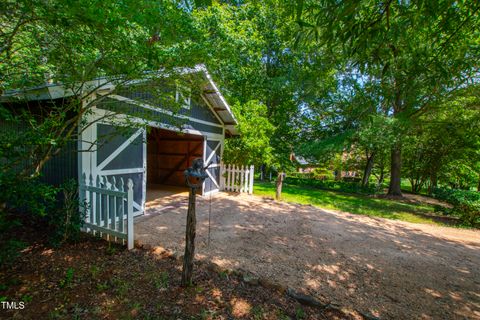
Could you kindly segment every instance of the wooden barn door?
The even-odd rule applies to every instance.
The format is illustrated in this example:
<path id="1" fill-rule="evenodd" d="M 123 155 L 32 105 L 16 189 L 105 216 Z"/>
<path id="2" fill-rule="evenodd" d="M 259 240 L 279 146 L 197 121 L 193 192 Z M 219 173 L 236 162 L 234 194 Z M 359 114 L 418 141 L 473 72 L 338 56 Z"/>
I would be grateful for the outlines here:
<path id="1" fill-rule="evenodd" d="M 105 176 L 109 179 L 114 176 L 118 181 L 121 177 L 126 181 L 131 178 L 134 184 L 133 191 L 133 200 L 134 216 L 142 215 L 145 210 L 146 185 L 145 181 L 146 159 L 146 130 L 142 128 L 131 128 L 115 126 L 111 124 L 103 123 L 96 123 L 89 126 L 82 134 L 83 151 L 90 145 L 92 146 L 91 151 L 81 155 L 81 171 L 87 175 L 91 174 L 95 178 L 98 176 Z"/>
<path id="2" fill-rule="evenodd" d="M 203 194 L 207 194 L 213 192 L 218 192 L 220 189 L 220 171 L 223 142 L 221 139 L 218 139 L 207 137 L 205 141 L 204 148 L 204 162 L 207 166 L 207 164 L 212 163 L 207 170 L 208 177 L 204 183 Z"/>

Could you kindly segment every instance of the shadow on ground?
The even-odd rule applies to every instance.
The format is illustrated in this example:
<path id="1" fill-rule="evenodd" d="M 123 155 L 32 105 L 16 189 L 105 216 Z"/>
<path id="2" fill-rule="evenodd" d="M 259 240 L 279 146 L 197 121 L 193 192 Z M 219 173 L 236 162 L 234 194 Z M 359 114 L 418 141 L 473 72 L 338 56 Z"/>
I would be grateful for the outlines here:
<path id="1" fill-rule="evenodd" d="M 214 262 L 222 267 L 246 271 L 256 276 L 312 294 L 325 302 L 336 303 L 384 318 L 408 319 L 417 318 L 480 318 L 480 233 L 476 231 L 416 224 L 322 210 L 314 207 L 275 202 L 257 197 L 222 193 L 213 197 L 210 205 L 210 198 L 198 198 L 197 258 Z M 185 195 L 179 194 L 157 200 L 148 210 L 149 216 L 139 218 L 136 222 L 136 238 L 140 243 L 167 248 L 181 254 L 183 251 L 187 200 Z M 208 246 L 209 214 L 210 210 L 210 243 Z"/>

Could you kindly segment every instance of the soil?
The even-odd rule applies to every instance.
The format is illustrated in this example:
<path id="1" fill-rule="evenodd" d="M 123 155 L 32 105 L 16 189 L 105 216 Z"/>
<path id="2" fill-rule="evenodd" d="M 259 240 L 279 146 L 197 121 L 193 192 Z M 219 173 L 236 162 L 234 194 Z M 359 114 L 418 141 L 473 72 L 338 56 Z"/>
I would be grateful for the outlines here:
<path id="1" fill-rule="evenodd" d="M 166 251 L 135 249 L 129 252 L 122 246 L 110 244 L 103 240 L 85 236 L 79 243 L 65 245 L 57 249 L 37 243 L 25 249 L 13 266 L 0 268 L 0 301 L 15 302 L 18 309 L 21 301 L 25 303 L 24 309 L 8 310 L 0 305 L 0 319 L 295 319 L 352 319 L 359 318 L 333 308 L 320 309 L 301 305 L 285 293 L 272 288 L 246 283 L 242 276 L 217 270 L 209 264 L 197 262 L 194 269 L 194 286 L 187 288 L 180 288 L 181 262 L 172 258 Z"/>
<path id="2" fill-rule="evenodd" d="M 277 202 L 270 199 L 244 195 L 220 193 L 211 199 L 210 230 L 210 244 L 208 240 L 210 199 L 198 197 L 197 224 L 197 259 L 214 263 L 220 267 L 249 273 L 254 278 L 265 279 L 273 283 L 312 295 L 324 303 L 330 303 L 383 319 L 480 319 L 480 231 L 410 223 L 364 216 L 300 205 Z M 166 248 L 176 255 L 183 255 L 186 214 L 187 196 L 184 192 L 168 196 L 152 195 L 147 216 L 138 218 L 135 225 L 137 242 L 149 248 Z"/>

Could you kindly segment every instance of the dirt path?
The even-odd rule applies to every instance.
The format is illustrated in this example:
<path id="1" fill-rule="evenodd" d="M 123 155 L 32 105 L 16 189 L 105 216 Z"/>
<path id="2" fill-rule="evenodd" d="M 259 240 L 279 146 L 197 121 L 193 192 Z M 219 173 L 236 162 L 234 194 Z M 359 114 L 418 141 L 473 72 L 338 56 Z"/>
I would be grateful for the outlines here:
<path id="1" fill-rule="evenodd" d="M 252 196 L 220 194 L 212 199 L 211 228 L 211 243 L 207 248 L 209 200 L 199 198 L 197 242 L 197 258 L 210 260 L 223 267 L 241 269 L 290 287 L 306 290 L 323 301 L 335 303 L 386 319 L 411 319 L 415 318 L 434 319 L 480 319 L 480 232 L 469 230 L 422 225 L 324 210 L 308 206 L 280 203 Z M 150 204 L 150 216 L 140 217 L 136 223 L 136 237 L 142 243 L 183 252 L 187 197 L 183 194 L 167 197 Z"/>

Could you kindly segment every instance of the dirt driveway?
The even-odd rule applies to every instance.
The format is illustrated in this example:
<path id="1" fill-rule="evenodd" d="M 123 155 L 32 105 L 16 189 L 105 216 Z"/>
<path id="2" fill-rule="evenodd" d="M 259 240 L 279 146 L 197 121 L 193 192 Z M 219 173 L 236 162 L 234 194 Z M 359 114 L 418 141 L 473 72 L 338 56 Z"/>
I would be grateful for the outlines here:
<path id="1" fill-rule="evenodd" d="M 198 198 L 197 258 L 209 260 L 225 268 L 243 270 L 286 286 L 307 291 L 324 302 L 331 302 L 385 319 L 480 319 L 480 232 L 408 223 L 324 210 L 308 206 L 274 202 L 270 200 L 252 196 L 221 193 L 212 198 L 210 246 L 207 246 L 209 199 Z M 140 243 L 166 248 L 183 254 L 187 199 L 185 194 L 177 194 L 149 202 L 149 215 L 136 220 L 136 237 Z"/>

